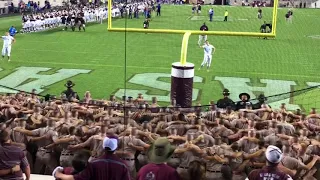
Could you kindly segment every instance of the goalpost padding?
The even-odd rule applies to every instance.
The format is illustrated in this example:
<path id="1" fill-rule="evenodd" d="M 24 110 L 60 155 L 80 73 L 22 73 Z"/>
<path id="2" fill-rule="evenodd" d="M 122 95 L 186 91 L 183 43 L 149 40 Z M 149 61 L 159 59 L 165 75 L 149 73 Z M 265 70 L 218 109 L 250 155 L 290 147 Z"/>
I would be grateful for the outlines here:
<path id="1" fill-rule="evenodd" d="M 193 88 L 194 68 L 194 64 L 190 63 L 183 64 L 180 62 L 176 62 L 172 64 L 171 75 L 171 99 L 175 99 L 176 100 L 176 104 L 181 106 L 182 107 L 191 107 L 192 105 L 192 94 Z"/>

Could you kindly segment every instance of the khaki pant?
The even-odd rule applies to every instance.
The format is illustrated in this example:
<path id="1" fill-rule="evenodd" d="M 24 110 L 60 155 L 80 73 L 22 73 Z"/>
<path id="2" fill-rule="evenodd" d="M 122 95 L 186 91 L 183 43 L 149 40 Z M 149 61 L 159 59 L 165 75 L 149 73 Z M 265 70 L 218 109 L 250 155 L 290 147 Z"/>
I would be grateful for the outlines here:
<path id="1" fill-rule="evenodd" d="M 245 180 L 246 179 L 246 175 L 243 173 L 239 174 L 233 174 L 232 180 Z"/>
<path id="2" fill-rule="evenodd" d="M 39 149 L 36 154 L 36 160 L 34 168 L 35 168 L 35 173 L 37 174 L 41 174 L 44 168 L 45 170 L 44 174 L 48 175 L 52 174 L 53 171 L 57 166 L 58 165 L 57 160 L 52 152 L 46 152 L 46 150 L 40 149 Z"/>
<path id="3" fill-rule="evenodd" d="M 139 154 L 137 158 L 139 162 L 139 166 L 142 167 L 147 164 L 148 164 L 148 159 L 146 155 L 140 154 Z"/>
<path id="4" fill-rule="evenodd" d="M 128 167 L 130 172 L 131 179 L 135 179 L 136 175 L 136 173 L 135 160 L 129 160 L 125 158 L 122 160 L 124 160 Z"/>
<path id="5" fill-rule="evenodd" d="M 188 169 L 183 168 L 179 167 L 178 166 L 177 171 L 181 179 L 182 180 L 190 180 L 190 177 L 188 173 Z"/>
<path id="6" fill-rule="evenodd" d="M 222 176 L 221 172 L 214 172 L 206 171 L 206 180 L 218 180 L 223 179 Z"/>

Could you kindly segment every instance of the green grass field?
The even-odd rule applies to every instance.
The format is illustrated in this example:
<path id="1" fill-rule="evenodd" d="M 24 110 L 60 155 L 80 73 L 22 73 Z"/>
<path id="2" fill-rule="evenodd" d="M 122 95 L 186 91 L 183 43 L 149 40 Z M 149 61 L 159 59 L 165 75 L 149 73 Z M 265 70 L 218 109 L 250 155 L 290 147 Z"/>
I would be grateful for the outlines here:
<path id="1" fill-rule="evenodd" d="M 58 94 L 65 89 L 63 85 L 67 79 L 72 79 L 76 84 L 75 90 L 82 96 L 86 90 L 90 91 L 94 98 L 106 98 L 111 94 L 116 94 L 120 97 L 125 84 L 128 90 L 128 95 L 136 96 L 136 92 L 146 92 L 145 97 L 158 96 L 160 100 L 167 101 L 169 95 L 171 63 L 179 61 L 182 35 L 127 33 L 125 42 L 125 33 L 107 32 L 107 23 L 101 24 L 89 24 L 86 32 L 61 31 L 61 28 L 44 32 L 16 35 L 17 41 L 12 50 L 12 62 L 1 61 L 0 84 L 30 91 L 31 83 L 39 77 L 24 78 L 23 82 L 19 82 L 19 77 L 28 77 L 26 73 L 31 73 L 28 69 L 18 75 L 14 80 L 6 78 L 20 67 L 37 67 L 52 68 L 39 73 L 41 75 L 48 75 L 56 73 L 59 69 L 81 69 L 90 70 L 90 73 L 83 73 L 72 77 L 66 76 L 51 83 L 54 78 L 49 78 L 33 84 L 43 94 Z M 320 65 L 319 61 L 320 53 L 320 11 L 309 9 L 294 9 L 293 23 L 289 24 L 285 21 L 284 16 L 288 9 L 278 9 L 277 39 L 264 40 L 260 38 L 209 36 L 209 40 L 216 48 L 210 72 L 196 70 L 195 75 L 202 78 L 201 82 L 194 82 L 194 88 L 199 89 L 195 101 L 206 105 L 211 99 L 216 100 L 221 97 L 221 92 L 224 87 L 229 88 L 232 93 L 232 100 L 237 101 L 237 93 L 248 90 L 248 86 L 257 86 L 264 87 L 267 85 L 260 79 L 277 80 L 266 90 L 256 88 L 250 89 L 255 96 L 262 92 L 267 95 L 296 90 L 308 87 L 307 82 L 312 82 L 315 86 L 320 80 L 319 73 Z M 191 17 L 191 6 L 162 6 L 162 17 L 154 17 L 150 24 L 150 28 L 165 29 L 178 29 L 197 30 L 203 22 L 207 22 L 210 30 L 258 32 L 263 20 L 270 21 L 272 16 L 272 8 L 263 8 L 264 19 L 260 20 L 256 19 L 257 9 L 241 7 L 229 7 L 215 6 L 215 21 L 211 23 L 206 16 L 210 6 L 203 6 L 203 17 Z M 311 107 L 320 107 L 320 102 L 318 98 L 320 91 L 316 89 L 299 95 L 293 94 L 288 102 L 298 105 L 305 110 Z M 189 40 L 188 55 L 188 62 L 194 63 L 197 70 L 203 60 L 203 50 L 197 46 L 198 36 L 193 35 Z M 20 17 L 0 18 L 0 29 L 3 33 L 12 25 L 21 27 Z M 222 81 L 216 81 L 222 77 L 233 77 L 233 82 L 237 82 L 237 78 L 247 78 L 247 82 L 242 85 L 230 82 L 227 87 Z M 142 28 L 143 16 L 138 19 L 127 20 L 127 27 Z M 125 19 L 115 19 L 112 27 L 125 27 Z M 229 12 L 229 22 L 220 22 L 226 8 Z M 124 76 L 125 53 L 127 61 L 126 77 Z M 285 89 L 284 80 L 290 85 Z M 160 104 L 168 104 L 168 102 L 163 102 Z M 7 92 L 3 88 L 1 92 Z"/>

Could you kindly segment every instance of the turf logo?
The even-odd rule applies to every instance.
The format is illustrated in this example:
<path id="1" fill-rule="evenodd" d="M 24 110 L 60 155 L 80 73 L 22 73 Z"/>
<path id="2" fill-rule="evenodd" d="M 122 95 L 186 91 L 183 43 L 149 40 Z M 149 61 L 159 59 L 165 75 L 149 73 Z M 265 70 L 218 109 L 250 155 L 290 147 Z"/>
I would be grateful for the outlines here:
<path id="1" fill-rule="evenodd" d="M 29 92 L 31 92 L 32 89 L 36 89 L 38 94 L 44 91 L 43 87 L 45 87 L 66 79 L 81 74 L 86 74 L 90 72 L 92 70 L 78 69 L 61 69 L 53 73 L 48 74 L 47 70 L 48 71 L 52 69 L 51 68 L 39 67 L 20 67 L 15 69 L 15 72 L 12 73 L 1 79 L 0 80 L 0 84 L 9 87 Z M 16 93 L 16 91 L 10 90 L 6 88 L 0 87 L 0 92 L 3 93 Z M 43 73 L 46 72 L 46 74 L 40 74 L 38 73 Z M 4 70 L 0 68 L 0 71 Z"/>
<path id="2" fill-rule="evenodd" d="M 136 97 L 138 93 L 144 94 L 143 95 L 145 100 L 150 101 L 151 101 L 153 96 L 156 96 L 158 99 L 158 101 L 166 102 L 170 102 L 170 94 L 171 86 L 170 82 L 171 74 L 161 73 L 145 73 L 141 74 L 137 74 L 132 77 L 129 81 L 129 83 L 146 87 L 149 87 L 146 89 L 137 90 L 131 89 L 127 89 L 126 92 L 127 96 L 129 96 Z M 199 94 L 199 89 L 194 88 L 193 91 L 193 95 L 192 99 L 194 102 L 197 98 Z M 119 89 L 115 94 L 116 97 L 121 98 L 124 94 L 125 90 L 123 89 Z M 194 78 L 194 83 L 202 83 L 203 79 L 202 77 L 196 76 Z M 149 90 L 147 89 L 152 89 L 157 90 L 155 94 L 153 90 Z M 163 94 L 164 95 L 159 95 L 159 94 Z M 161 92 L 158 91 L 160 90 Z"/>
<path id="3" fill-rule="evenodd" d="M 257 98 L 256 97 L 254 93 L 254 92 L 258 92 L 262 93 L 266 96 L 270 96 L 280 94 L 286 93 L 291 91 L 291 87 L 296 85 L 297 84 L 293 81 L 278 80 L 264 79 L 260 79 L 260 83 L 265 84 L 265 86 L 262 86 L 258 87 L 247 85 L 252 82 L 249 78 L 227 77 L 215 77 L 214 81 L 215 80 L 219 81 L 223 84 L 224 88 L 226 88 L 230 90 L 231 94 L 230 93 L 230 98 L 234 100 L 238 100 L 239 99 L 238 95 L 244 92 L 248 93 L 251 97 L 251 99 Z M 275 107 L 280 107 L 281 103 L 286 103 L 286 107 L 289 109 L 300 109 L 299 105 L 290 104 L 290 97 L 288 97 L 275 102 L 269 103 L 270 106 Z"/>

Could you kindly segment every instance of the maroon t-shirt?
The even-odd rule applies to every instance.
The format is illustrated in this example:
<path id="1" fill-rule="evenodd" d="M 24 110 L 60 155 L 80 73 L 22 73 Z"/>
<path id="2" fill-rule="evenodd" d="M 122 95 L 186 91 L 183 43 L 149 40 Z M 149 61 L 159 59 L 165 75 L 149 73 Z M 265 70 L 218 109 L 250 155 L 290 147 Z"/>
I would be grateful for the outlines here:
<path id="1" fill-rule="evenodd" d="M 87 165 L 86 169 L 79 173 L 75 175 L 74 174 L 74 179 L 77 180 L 130 180 L 130 176 L 128 167 L 127 166 L 124 161 L 114 155 L 106 155 L 106 154 L 101 157 L 91 162 Z"/>
<path id="2" fill-rule="evenodd" d="M 137 180 L 156 179 L 157 180 L 180 180 L 180 179 L 179 175 L 175 169 L 165 164 L 155 164 L 151 163 L 142 167 L 138 173 L 137 178 L 136 180 Z"/>
<path id="3" fill-rule="evenodd" d="M 263 180 L 270 179 L 279 180 L 292 180 L 292 178 L 288 175 L 286 173 L 282 172 L 276 167 L 274 167 L 266 166 L 261 169 L 255 170 L 250 173 L 248 177 L 249 180 Z"/>

